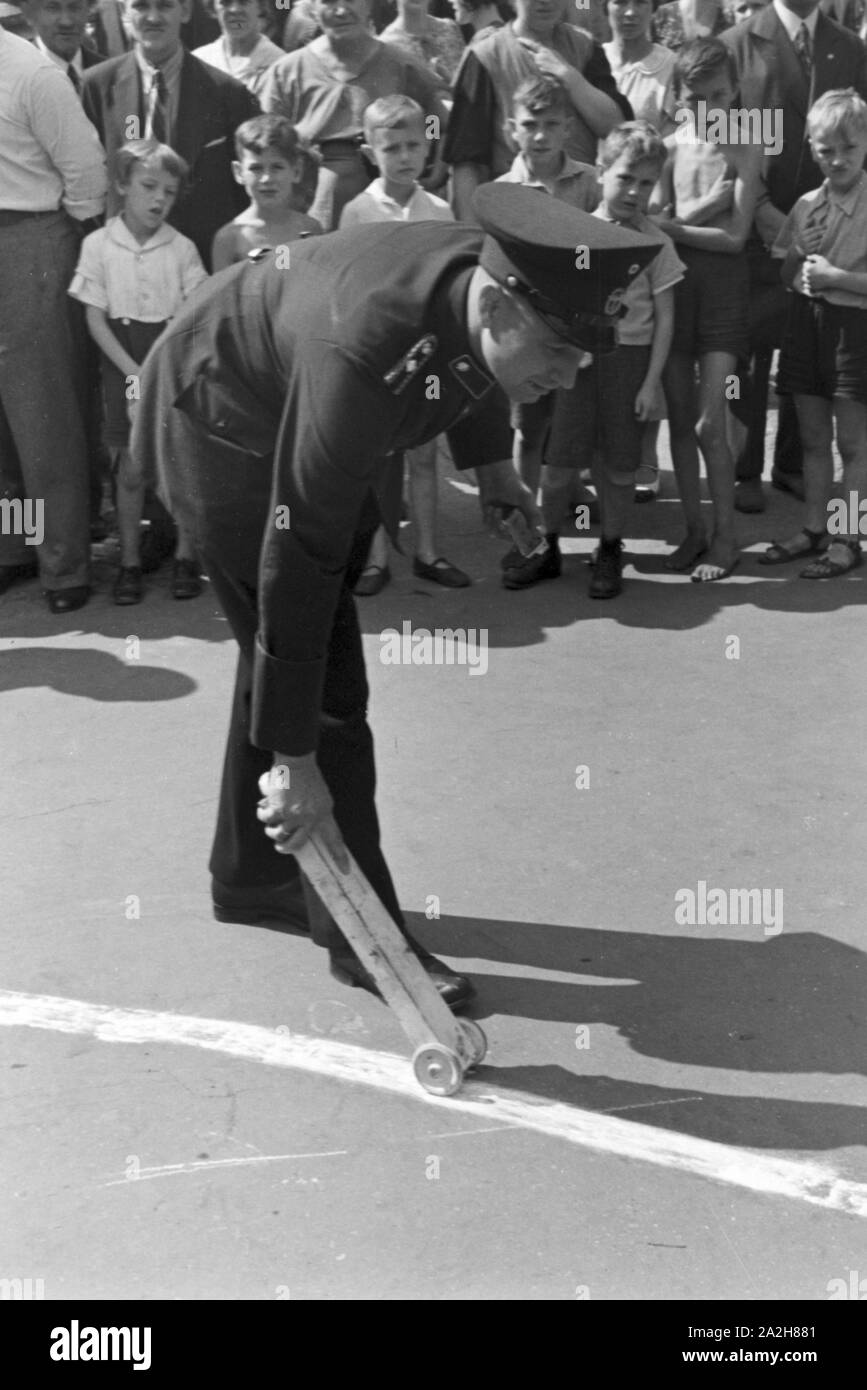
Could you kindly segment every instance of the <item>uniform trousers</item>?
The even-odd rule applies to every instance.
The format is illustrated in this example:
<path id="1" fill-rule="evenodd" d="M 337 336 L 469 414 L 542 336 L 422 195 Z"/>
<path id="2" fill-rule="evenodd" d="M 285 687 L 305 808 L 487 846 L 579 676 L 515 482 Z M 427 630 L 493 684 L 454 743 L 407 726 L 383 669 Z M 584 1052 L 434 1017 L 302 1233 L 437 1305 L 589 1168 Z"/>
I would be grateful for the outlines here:
<path id="1" fill-rule="evenodd" d="M 280 888 L 296 882 L 298 874 L 294 859 L 278 852 L 254 813 L 260 797 L 259 777 L 273 765 L 273 752 L 254 747 L 250 741 L 253 654 L 258 623 L 256 590 L 260 550 L 270 508 L 271 459 L 249 458 L 249 468 L 239 466 L 238 455 L 224 459 L 219 448 L 208 451 L 190 429 L 190 450 L 186 453 L 184 470 L 192 480 L 192 524 L 200 557 L 240 649 L 210 868 L 216 882 L 239 889 Z M 341 588 L 328 648 L 316 761 L 333 799 L 335 820 L 352 855 L 401 931 L 405 929 L 391 876 L 382 853 L 375 801 L 376 780 L 372 734 L 367 722 L 368 687 L 353 588 L 366 561 L 369 542 L 380 521 L 379 503 L 371 490 L 361 516 Z M 303 880 L 312 937 L 319 945 L 341 948 L 346 942 L 316 895 Z M 166 500 L 172 506 L 174 493 L 169 485 Z M 287 594 L 287 602 L 304 600 Z"/>

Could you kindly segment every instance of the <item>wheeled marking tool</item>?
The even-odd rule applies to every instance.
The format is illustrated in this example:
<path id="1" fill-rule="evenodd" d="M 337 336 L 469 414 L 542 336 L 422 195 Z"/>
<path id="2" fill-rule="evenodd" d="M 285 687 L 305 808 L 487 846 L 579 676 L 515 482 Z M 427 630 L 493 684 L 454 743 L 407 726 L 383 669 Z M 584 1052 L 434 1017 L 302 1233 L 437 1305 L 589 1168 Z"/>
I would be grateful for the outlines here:
<path id="1" fill-rule="evenodd" d="M 450 1096 L 459 1092 L 465 1072 L 483 1062 L 488 1046 L 483 1029 L 474 1021 L 456 1018 L 442 999 L 413 952 L 348 851 L 350 869 L 343 874 L 322 838 L 314 832 L 299 851 L 294 851 L 298 864 L 376 984 L 414 1047 L 412 1062 L 415 1077 L 423 1088 L 433 1095 Z"/>

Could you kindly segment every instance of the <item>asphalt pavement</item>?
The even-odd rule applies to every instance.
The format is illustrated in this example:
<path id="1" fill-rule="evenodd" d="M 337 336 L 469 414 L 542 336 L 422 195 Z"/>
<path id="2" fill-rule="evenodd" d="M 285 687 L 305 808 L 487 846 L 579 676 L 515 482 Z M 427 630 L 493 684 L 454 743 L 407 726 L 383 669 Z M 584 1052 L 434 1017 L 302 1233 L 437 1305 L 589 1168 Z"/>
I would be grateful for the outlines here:
<path id="1" fill-rule="evenodd" d="M 335 982 L 307 937 L 212 920 L 207 866 L 234 667 L 234 643 L 212 596 L 173 602 L 164 570 L 135 609 L 111 604 L 111 547 L 100 552 L 95 598 L 76 614 L 52 617 L 32 581 L 0 598 L 2 964 L 0 1010 L 3 1199 L 1 1278 L 41 1280 L 45 1298 L 324 1300 L 826 1300 L 867 1284 L 867 1113 L 864 926 L 865 570 L 822 584 L 755 563 L 764 544 L 797 528 L 799 504 L 767 487 L 768 512 L 739 521 L 745 558 L 729 581 L 698 586 L 663 569 L 663 555 L 680 537 L 679 508 L 668 468 L 659 500 L 638 509 L 621 598 L 597 603 L 586 596 L 591 535 L 565 541 L 564 577 L 515 594 L 500 587 L 501 545 L 486 536 L 469 480 L 447 472 L 442 483 L 444 553 L 474 576 L 472 588 L 451 592 L 412 578 L 410 540 L 382 594 L 359 602 L 372 691 L 384 844 L 411 928 L 426 946 L 474 978 L 489 1057 L 454 1100 L 429 1098 L 413 1079 L 408 1041 L 381 1002 Z M 383 633 L 466 629 L 484 663 L 386 666 Z"/>

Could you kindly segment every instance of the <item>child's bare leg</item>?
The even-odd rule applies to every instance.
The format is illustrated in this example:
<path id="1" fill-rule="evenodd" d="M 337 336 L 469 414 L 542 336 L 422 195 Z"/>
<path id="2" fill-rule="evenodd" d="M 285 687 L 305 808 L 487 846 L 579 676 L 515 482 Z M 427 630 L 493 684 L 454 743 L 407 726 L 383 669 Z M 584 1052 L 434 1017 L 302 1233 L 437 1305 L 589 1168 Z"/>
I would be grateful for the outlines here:
<path id="1" fill-rule="evenodd" d="M 140 539 L 145 487 L 141 470 L 134 464 L 129 448 L 118 448 L 116 498 L 117 520 L 120 543 L 122 568 L 136 568 L 140 566 Z"/>
<path id="2" fill-rule="evenodd" d="M 193 561 L 195 557 L 195 548 L 191 533 L 187 526 L 176 517 L 174 517 L 177 533 L 177 539 L 174 557 L 176 561 Z"/>
<path id="3" fill-rule="evenodd" d="M 699 396 L 700 412 L 697 428 L 697 436 L 706 467 L 709 491 L 713 507 L 713 531 L 707 557 L 691 575 L 696 581 L 710 581 L 726 577 L 737 560 L 739 550 L 735 536 L 734 484 L 735 480 L 735 461 L 727 440 L 726 377 L 734 373 L 737 358 L 732 354 L 712 351 L 701 356 Z"/>
<path id="4" fill-rule="evenodd" d="M 366 569 L 376 566 L 383 569 L 387 567 L 388 555 L 388 536 L 384 526 L 380 525 L 372 538 L 365 568 Z"/>
<path id="5" fill-rule="evenodd" d="M 805 498 L 804 528 L 820 536 L 827 530 L 828 517 L 827 504 L 833 481 L 833 409 L 830 401 L 822 397 L 796 394 L 794 398 L 802 443 Z M 796 535 L 781 543 L 784 548 L 801 538 L 800 530 Z"/>
<path id="6" fill-rule="evenodd" d="M 635 474 L 631 471 L 616 472 L 604 459 L 598 451 L 594 451 L 591 467 L 592 476 L 600 506 L 601 538 L 605 542 L 622 540 L 627 531 L 633 505 L 635 488 Z"/>
<path id="7" fill-rule="evenodd" d="M 654 469 L 658 469 L 658 457 L 657 452 L 660 421 L 656 420 L 646 421 L 642 434 L 640 466 Z"/>
<path id="8" fill-rule="evenodd" d="M 867 406 L 859 402 L 837 397 L 833 403 L 837 442 L 843 464 L 843 482 L 847 506 L 853 492 L 856 498 L 856 514 L 849 516 L 849 531 L 845 539 L 858 542 L 862 539 L 859 529 L 858 505 L 867 497 Z"/>
<path id="9" fill-rule="evenodd" d="M 432 564 L 438 558 L 439 552 L 436 533 L 437 491 L 438 486 L 436 461 L 437 441 L 433 440 L 422 446 L 407 451 L 409 509 L 415 535 L 415 554 L 424 564 Z"/>
<path id="10" fill-rule="evenodd" d="M 571 497 L 575 479 L 575 470 L 545 464 L 541 471 L 541 507 L 546 535 L 558 534 L 562 531 L 570 511 Z"/>
<path id="11" fill-rule="evenodd" d="M 692 357 L 684 353 L 672 351 L 662 375 L 668 411 L 671 454 L 687 531 L 686 539 L 666 558 L 666 568 L 677 570 L 690 569 L 706 549 L 707 541 L 701 510 L 699 457 L 695 430 L 696 424 L 694 365 Z"/>

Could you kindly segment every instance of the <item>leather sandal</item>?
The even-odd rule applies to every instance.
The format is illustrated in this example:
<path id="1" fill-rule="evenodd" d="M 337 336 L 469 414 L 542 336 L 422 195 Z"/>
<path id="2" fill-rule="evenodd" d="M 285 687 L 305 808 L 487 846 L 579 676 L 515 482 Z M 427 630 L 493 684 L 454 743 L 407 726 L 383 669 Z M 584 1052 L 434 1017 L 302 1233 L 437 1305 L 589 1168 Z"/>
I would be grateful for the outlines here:
<path id="1" fill-rule="evenodd" d="M 863 558 L 860 543 L 833 537 L 827 550 L 812 561 L 801 573 L 801 577 L 812 579 L 828 579 L 841 576 L 862 565 Z M 845 552 L 845 558 L 841 558 L 841 552 Z"/>
<path id="2" fill-rule="evenodd" d="M 767 566 L 781 565 L 814 554 L 820 554 L 826 550 L 831 539 L 826 532 L 814 532 L 804 528 L 787 542 L 774 542 L 758 559 L 758 563 Z"/>

